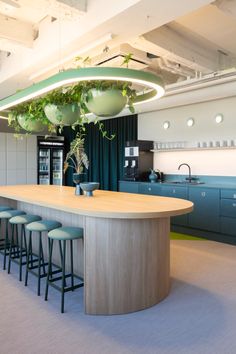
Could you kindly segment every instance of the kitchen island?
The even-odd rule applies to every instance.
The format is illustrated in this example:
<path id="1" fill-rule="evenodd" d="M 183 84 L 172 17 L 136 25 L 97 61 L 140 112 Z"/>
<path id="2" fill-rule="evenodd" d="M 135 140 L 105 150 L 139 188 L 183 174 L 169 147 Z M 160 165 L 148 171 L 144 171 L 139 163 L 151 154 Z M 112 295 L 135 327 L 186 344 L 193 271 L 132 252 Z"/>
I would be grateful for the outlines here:
<path id="1" fill-rule="evenodd" d="M 78 196 L 74 195 L 74 188 L 70 187 L 34 185 L 19 185 L 17 186 L 0 186 L 0 204 L 6 204 L 29 213 L 37 214 L 45 218 L 59 221 L 66 226 L 79 226 L 84 228 L 84 243 L 80 240 L 74 250 L 76 261 L 75 271 L 79 276 L 84 276 L 85 286 L 85 312 L 89 314 L 101 314 L 105 315 L 129 313 L 147 308 L 156 304 L 162 300 L 168 295 L 170 288 L 169 266 L 170 262 L 170 247 L 169 243 L 170 217 L 192 212 L 193 202 L 180 199 L 104 191 L 94 191 L 94 197 Z M 54 257 L 54 262 L 59 263 L 59 254 Z M 44 248 L 47 253 L 47 244 L 45 236 Z"/>

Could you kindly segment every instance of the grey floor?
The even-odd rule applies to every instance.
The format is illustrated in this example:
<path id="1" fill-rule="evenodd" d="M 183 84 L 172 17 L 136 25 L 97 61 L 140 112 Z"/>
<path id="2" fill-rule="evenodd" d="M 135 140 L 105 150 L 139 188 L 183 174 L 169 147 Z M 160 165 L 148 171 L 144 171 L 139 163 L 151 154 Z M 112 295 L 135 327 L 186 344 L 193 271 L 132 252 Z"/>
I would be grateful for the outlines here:
<path id="1" fill-rule="evenodd" d="M 231 354 L 236 354 L 236 247 L 208 241 L 188 241 L 176 240 L 171 242 L 171 261 L 172 291 L 168 298 L 158 305 L 146 310 L 131 314 L 119 316 L 88 316 L 83 313 L 83 290 L 80 289 L 74 293 L 68 293 L 66 301 L 66 313 L 62 316 L 59 311 L 59 294 L 54 289 L 50 289 L 49 302 L 44 302 L 43 297 L 37 297 L 35 293 L 36 282 L 32 275 L 29 279 L 29 284 L 27 288 L 17 280 L 17 267 L 13 267 L 11 276 L 0 270 L 0 354 L 78 354 L 122 354 L 135 353 L 155 354 L 164 353 Z"/>

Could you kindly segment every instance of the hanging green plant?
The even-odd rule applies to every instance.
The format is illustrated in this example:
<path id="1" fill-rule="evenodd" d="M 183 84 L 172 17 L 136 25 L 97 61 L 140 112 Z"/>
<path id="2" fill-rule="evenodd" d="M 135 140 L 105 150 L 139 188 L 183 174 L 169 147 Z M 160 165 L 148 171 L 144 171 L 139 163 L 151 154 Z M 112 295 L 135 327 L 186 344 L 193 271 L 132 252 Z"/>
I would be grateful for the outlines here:
<path id="1" fill-rule="evenodd" d="M 48 130 L 51 132 L 55 131 L 54 127 L 48 120 L 45 115 L 43 110 L 42 99 L 38 97 L 38 99 L 28 102 L 23 103 L 16 106 L 12 109 L 8 116 L 8 122 L 9 126 L 13 127 L 16 133 L 19 134 L 22 129 L 30 133 L 34 132 L 35 133 L 41 132 L 44 130 Z"/>
<path id="2" fill-rule="evenodd" d="M 127 103 L 131 112 L 134 113 L 134 109 L 133 104 L 136 97 L 136 91 L 131 88 L 132 83 L 117 81 L 95 81 L 87 82 L 83 85 L 81 99 L 80 104 L 96 116 L 101 117 L 112 117 L 118 115 L 124 108 Z"/>

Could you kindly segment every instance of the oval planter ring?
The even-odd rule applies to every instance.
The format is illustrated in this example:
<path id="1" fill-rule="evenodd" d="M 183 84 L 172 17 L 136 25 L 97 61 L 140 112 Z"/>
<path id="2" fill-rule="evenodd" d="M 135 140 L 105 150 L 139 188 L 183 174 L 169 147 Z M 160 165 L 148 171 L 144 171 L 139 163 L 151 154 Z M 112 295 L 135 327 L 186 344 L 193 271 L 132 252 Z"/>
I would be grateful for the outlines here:
<path id="1" fill-rule="evenodd" d="M 124 108 L 127 102 L 127 97 L 123 96 L 121 90 L 115 89 L 110 89 L 102 90 L 94 88 L 88 91 L 86 102 L 86 106 L 88 110 L 97 116 L 102 117 L 108 117 L 115 116 L 121 112 Z"/>
<path id="2" fill-rule="evenodd" d="M 44 107 L 44 111 L 46 116 L 51 123 L 55 125 L 66 126 L 70 126 L 74 124 L 78 119 L 80 115 L 80 112 L 79 107 L 77 103 L 73 104 L 61 105 L 49 104 Z"/>
<path id="3" fill-rule="evenodd" d="M 153 100 L 162 97 L 165 91 L 162 79 L 154 73 L 125 68 L 99 67 L 91 67 L 89 68 L 71 69 L 60 72 L 49 78 L 37 83 L 6 98 L 0 101 L 0 111 L 4 110 L 44 94 L 62 86 L 72 84 L 83 81 L 102 80 L 106 80 L 128 82 L 139 85 L 141 87 L 137 94 L 134 104 Z"/>
<path id="4" fill-rule="evenodd" d="M 25 130 L 29 132 L 33 132 L 37 133 L 38 132 L 42 132 L 46 127 L 41 121 L 33 120 L 27 118 L 27 114 L 21 114 L 17 116 L 17 120 L 20 126 Z"/>

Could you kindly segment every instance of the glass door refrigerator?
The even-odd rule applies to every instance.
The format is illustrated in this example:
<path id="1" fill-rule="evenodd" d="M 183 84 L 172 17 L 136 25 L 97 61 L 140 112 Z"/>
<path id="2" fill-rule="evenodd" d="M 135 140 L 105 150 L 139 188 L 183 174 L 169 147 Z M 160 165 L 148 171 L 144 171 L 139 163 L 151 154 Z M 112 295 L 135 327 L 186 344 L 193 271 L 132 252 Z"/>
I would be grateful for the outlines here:
<path id="1" fill-rule="evenodd" d="M 64 137 L 50 137 L 46 139 L 43 137 L 38 137 L 38 184 L 48 185 L 52 184 L 53 185 L 63 185 L 64 183 L 63 165 L 64 157 Z"/>

